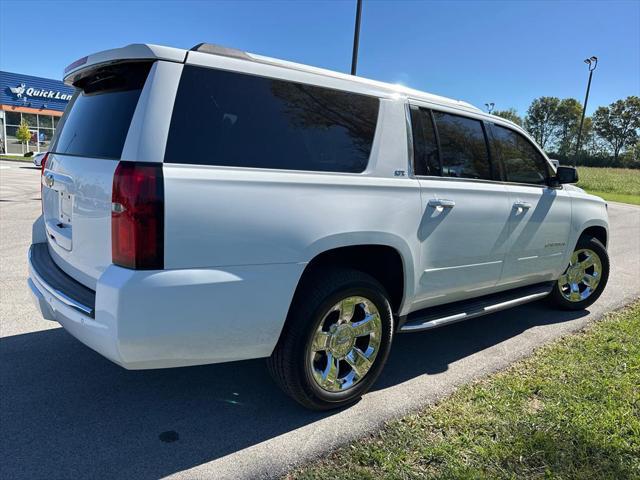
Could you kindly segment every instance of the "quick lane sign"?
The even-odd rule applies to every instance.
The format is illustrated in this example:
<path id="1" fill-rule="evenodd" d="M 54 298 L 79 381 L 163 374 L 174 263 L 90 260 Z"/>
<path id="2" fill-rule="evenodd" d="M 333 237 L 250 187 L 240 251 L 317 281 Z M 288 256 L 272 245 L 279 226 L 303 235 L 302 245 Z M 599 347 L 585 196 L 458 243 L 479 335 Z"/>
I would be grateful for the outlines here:
<path id="1" fill-rule="evenodd" d="M 18 98 L 28 97 L 32 97 L 48 99 L 55 99 L 69 101 L 73 95 L 54 90 L 40 89 L 31 87 L 27 87 L 25 83 L 22 83 L 16 87 L 9 87 L 11 92 Z"/>

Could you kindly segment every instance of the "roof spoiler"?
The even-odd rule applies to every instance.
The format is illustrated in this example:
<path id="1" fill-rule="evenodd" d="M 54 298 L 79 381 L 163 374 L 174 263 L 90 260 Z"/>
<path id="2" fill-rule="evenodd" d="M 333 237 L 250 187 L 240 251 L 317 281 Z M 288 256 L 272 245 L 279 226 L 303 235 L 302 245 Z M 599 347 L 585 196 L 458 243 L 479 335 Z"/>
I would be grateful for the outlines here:
<path id="1" fill-rule="evenodd" d="M 123 61 L 142 60 L 163 60 L 183 63 L 186 58 L 186 54 L 185 50 L 176 48 L 147 44 L 131 44 L 124 47 L 102 51 L 81 58 L 73 62 L 64 69 L 63 79 L 65 84 L 71 85 L 82 76 L 81 72 L 87 69 L 100 65 L 104 65 Z"/>

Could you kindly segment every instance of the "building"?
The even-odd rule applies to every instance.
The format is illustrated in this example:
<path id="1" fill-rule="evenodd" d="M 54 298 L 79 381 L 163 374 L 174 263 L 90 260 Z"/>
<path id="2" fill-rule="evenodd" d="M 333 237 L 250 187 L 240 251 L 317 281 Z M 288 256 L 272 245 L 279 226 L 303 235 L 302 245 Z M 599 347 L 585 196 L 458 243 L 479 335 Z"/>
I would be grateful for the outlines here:
<path id="1" fill-rule="evenodd" d="M 61 81 L 14 73 L 0 71 L 0 153 L 15 154 L 20 155 L 28 151 L 39 152 L 48 150 L 52 138 L 60 118 L 73 94 L 73 88 L 66 85 Z M 31 139 L 28 144 L 24 144 L 15 137 L 22 120 L 27 123 L 32 134 Z"/>

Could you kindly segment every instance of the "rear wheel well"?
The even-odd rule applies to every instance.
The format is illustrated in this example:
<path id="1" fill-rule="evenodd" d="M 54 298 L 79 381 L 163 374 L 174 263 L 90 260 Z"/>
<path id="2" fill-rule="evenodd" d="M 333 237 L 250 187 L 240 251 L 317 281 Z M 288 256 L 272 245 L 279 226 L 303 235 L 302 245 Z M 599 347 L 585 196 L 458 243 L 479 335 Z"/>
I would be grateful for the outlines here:
<path id="1" fill-rule="evenodd" d="M 589 227 L 582 232 L 581 237 L 594 237 L 600 241 L 606 248 L 607 244 L 607 233 L 605 228 L 601 226 L 593 226 Z"/>
<path id="2" fill-rule="evenodd" d="M 388 294 L 393 313 L 398 313 L 404 294 L 404 271 L 402 258 L 397 250 L 392 247 L 383 245 L 358 245 L 337 248 L 320 253 L 310 261 L 303 273 L 298 285 L 298 290 L 306 277 L 313 274 L 320 269 L 335 267 L 350 268 L 366 273 L 382 284 Z"/>

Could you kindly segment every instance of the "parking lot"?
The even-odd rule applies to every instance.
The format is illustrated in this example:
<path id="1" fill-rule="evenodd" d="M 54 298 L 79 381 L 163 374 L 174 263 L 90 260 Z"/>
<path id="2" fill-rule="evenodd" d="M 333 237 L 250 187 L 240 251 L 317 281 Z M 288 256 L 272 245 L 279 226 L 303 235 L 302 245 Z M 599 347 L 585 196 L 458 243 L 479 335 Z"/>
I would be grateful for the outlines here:
<path id="1" fill-rule="evenodd" d="M 32 304 L 26 284 L 26 252 L 30 243 L 31 225 L 40 212 L 39 171 L 28 164 L 0 161 L 0 430 L 0 478 L 155 478 L 172 475 L 176 478 L 249 478 L 278 476 L 294 465 L 377 428 L 385 421 L 439 399 L 460 385 L 502 368 L 528 354 L 538 346 L 573 331 L 640 296 L 640 208 L 610 203 L 611 241 L 609 247 L 612 265 L 609 284 L 600 300 L 585 312 L 557 312 L 539 302 L 433 331 L 396 337 L 389 362 L 372 392 L 351 408 L 339 412 L 315 413 L 304 410 L 281 393 L 268 376 L 263 360 L 177 369 L 127 372 L 76 341 L 56 324 L 42 319 Z"/>

